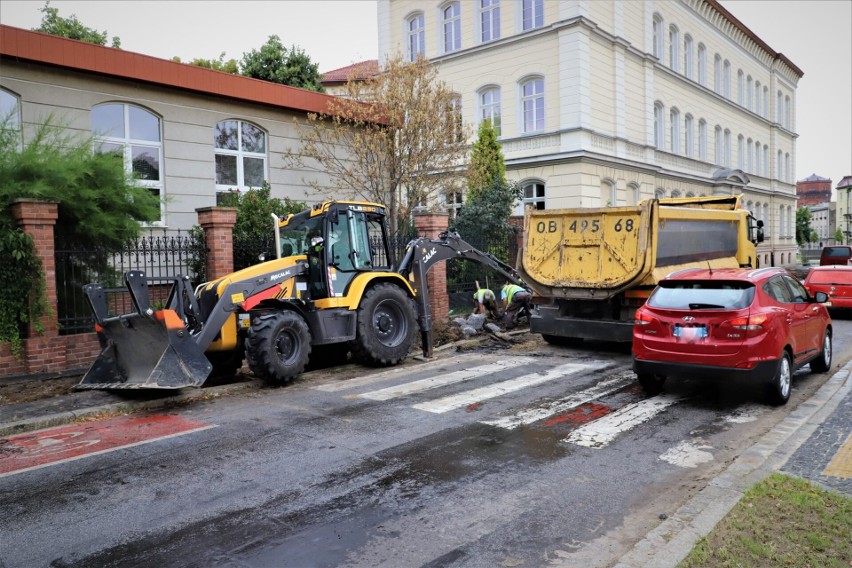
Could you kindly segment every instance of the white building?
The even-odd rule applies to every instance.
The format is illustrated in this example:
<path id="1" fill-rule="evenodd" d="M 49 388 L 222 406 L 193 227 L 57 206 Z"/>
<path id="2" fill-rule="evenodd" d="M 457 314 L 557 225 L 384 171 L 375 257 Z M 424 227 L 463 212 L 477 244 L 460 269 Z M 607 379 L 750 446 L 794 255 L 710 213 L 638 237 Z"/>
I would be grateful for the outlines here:
<path id="1" fill-rule="evenodd" d="M 540 208 L 627 206 L 647 197 L 744 194 L 745 205 L 767 224 L 767 241 L 758 248 L 761 265 L 795 263 L 795 119 L 796 89 L 803 72 L 784 56 L 776 52 L 714 0 L 627 1 L 623 0 L 378 0 L 379 60 L 399 51 L 411 59 L 421 54 L 439 66 L 441 76 L 461 96 L 464 119 L 473 124 L 489 117 L 498 125 L 509 177 L 523 184 L 527 204 Z"/>

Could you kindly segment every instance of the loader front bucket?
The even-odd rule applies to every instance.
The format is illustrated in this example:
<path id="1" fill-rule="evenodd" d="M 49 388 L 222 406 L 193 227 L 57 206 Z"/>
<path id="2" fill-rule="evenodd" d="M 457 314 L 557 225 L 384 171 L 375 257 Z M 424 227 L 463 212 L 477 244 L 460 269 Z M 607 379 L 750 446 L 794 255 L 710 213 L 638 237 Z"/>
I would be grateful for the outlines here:
<path id="1" fill-rule="evenodd" d="M 155 312 L 150 316 L 135 313 L 99 321 L 97 329 L 102 351 L 76 389 L 172 389 L 201 386 L 213 369 L 202 350 L 187 331 L 182 321 L 173 310 L 166 309 Z"/>

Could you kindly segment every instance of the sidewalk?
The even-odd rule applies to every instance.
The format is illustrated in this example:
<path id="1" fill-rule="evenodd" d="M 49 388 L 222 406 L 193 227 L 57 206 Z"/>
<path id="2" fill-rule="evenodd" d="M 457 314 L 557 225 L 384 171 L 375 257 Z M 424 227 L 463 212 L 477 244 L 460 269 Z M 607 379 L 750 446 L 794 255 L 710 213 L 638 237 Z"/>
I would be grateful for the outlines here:
<path id="1" fill-rule="evenodd" d="M 838 371 L 808 400 L 803 403 L 757 443 L 738 457 L 729 467 L 675 513 L 650 532 L 627 553 L 621 557 L 615 568 L 661 568 L 675 565 L 688 555 L 697 540 L 709 533 L 740 499 L 748 488 L 776 471 L 802 477 L 822 486 L 852 496 L 852 360 Z M 139 400 L 129 396 L 117 403 L 115 394 L 98 391 L 85 391 L 50 399 L 21 404 L 0 406 L 0 437 L 66 424 L 83 418 L 129 411 L 163 408 L 196 399 L 205 399 L 257 389 L 263 384 L 259 379 L 152 399 Z"/>

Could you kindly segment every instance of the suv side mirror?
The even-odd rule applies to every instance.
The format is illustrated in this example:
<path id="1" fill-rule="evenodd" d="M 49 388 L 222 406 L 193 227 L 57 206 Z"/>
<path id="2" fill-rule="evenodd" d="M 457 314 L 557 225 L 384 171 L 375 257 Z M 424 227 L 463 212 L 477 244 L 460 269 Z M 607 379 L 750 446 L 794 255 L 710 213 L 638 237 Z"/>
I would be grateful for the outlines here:
<path id="1" fill-rule="evenodd" d="M 829 298 L 827 294 L 824 292 L 818 291 L 820 292 L 816 292 L 814 297 L 816 302 L 819 303 L 824 303 L 828 302 Z"/>

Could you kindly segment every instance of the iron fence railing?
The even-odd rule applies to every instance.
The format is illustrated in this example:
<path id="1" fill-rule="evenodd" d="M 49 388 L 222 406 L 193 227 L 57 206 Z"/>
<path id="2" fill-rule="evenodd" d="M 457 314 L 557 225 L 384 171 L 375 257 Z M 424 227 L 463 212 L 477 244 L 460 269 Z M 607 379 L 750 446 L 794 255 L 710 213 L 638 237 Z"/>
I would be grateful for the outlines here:
<path id="1" fill-rule="evenodd" d="M 477 282 L 484 288 L 489 288 L 497 292 L 505 282 L 504 278 L 487 267 L 472 261 L 460 259 L 452 259 L 447 262 L 447 289 L 451 311 L 456 310 L 463 311 L 471 308 L 473 295 L 477 288 Z M 517 237 L 515 232 L 509 232 L 505 234 L 490 238 L 475 235 L 463 237 L 469 244 L 482 251 L 489 253 L 510 266 L 515 267 L 518 250 Z"/>
<path id="2" fill-rule="evenodd" d="M 206 249 L 199 236 L 183 231 L 150 230 L 148 233 L 127 241 L 118 248 L 94 247 L 71 243 L 57 243 L 55 253 L 56 264 L 57 314 L 61 334 L 65 335 L 92 331 L 94 321 L 83 291 L 83 285 L 92 282 L 99 282 L 105 289 L 110 316 L 131 311 L 130 301 L 123 283 L 123 273 L 129 270 L 141 270 L 148 276 L 156 279 L 150 283 L 151 300 L 154 305 L 165 300 L 171 279 L 179 275 L 189 276 L 194 285 L 203 279 Z"/>

